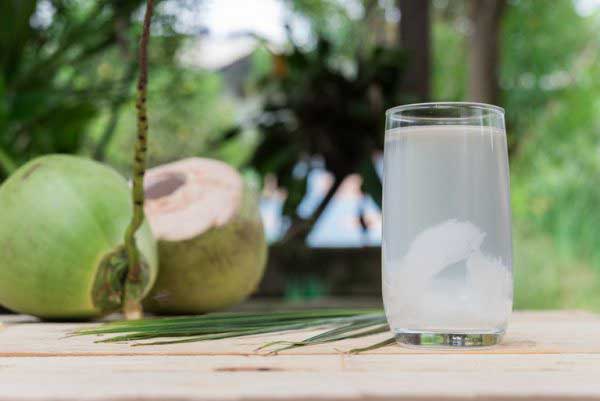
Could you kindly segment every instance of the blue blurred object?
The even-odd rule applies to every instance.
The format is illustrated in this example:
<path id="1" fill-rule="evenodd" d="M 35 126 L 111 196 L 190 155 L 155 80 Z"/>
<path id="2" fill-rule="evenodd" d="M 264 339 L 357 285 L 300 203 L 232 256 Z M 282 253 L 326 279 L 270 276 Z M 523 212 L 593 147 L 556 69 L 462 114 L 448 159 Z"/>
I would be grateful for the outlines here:
<path id="1" fill-rule="evenodd" d="M 348 176 L 307 237 L 307 244 L 311 247 L 350 247 L 379 246 L 381 241 L 381 212 L 371 197 L 360 192 L 360 179 L 357 175 Z M 281 213 L 284 201 L 283 197 L 270 196 L 261 198 L 261 211 L 265 225 L 267 237 L 270 243 L 276 242 L 285 232 L 287 228 L 287 223 Z M 310 173 L 306 195 L 298 207 L 298 215 L 303 216 L 309 216 L 318 205 L 331 183 L 331 178 L 329 173 L 322 169 L 315 169 Z M 361 213 L 366 224 L 362 226 L 360 220 Z"/>

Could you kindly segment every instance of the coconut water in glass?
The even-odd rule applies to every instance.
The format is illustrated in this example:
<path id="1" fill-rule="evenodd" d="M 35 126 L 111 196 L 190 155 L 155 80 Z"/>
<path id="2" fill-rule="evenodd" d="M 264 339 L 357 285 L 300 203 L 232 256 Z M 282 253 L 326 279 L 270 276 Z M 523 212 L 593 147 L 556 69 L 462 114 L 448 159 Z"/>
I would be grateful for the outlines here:
<path id="1" fill-rule="evenodd" d="M 384 157 L 382 291 L 387 318 L 398 342 L 403 345 L 461 347 L 494 345 L 499 342 L 506 329 L 508 318 L 512 309 L 512 256 L 508 158 L 503 109 L 495 106 L 473 103 L 432 103 L 401 106 L 387 110 Z"/>

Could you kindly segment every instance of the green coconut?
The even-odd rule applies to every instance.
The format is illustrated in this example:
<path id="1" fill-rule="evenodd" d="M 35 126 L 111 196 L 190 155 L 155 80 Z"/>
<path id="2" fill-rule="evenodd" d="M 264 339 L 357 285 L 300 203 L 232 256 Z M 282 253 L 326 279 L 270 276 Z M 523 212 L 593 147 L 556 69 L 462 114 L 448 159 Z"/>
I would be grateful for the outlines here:
<path id="1" fill-rule="evenodd" d="M 100 316 L 116 310 L 121 306 L 128 263 L 123 247 L 123 236 L 131 218 L 132 203 L 128 183 L 117 172 L 97 162 L 72 156 L 51 155 L 32 160 L 13 174 L 0 188 L 0 304 L 14 311 L 49 319 L 84 319 Z M 148 225 L 144 224 L 135 239 L 141 254 L 142 279 L 139 284 L 141 293 L 146 294 L 154 283 L 158 266 L 156 245 Z"/>
<path id="2" fill-rule="evenodd" d="M 190 158 L 151 169 L 146 174 L 145 192 L 146 196 L 145 213 L 158 243 L 160 266 L 156 284 L 144 302 L 144 308 L 151 312 L 167 314 L 195 314 L 224 309 L 240 302 L 255 290 L 263 276 L 267 255 L 267 245 L 258 205 L 258 194 L 246 185 L 237 170 L 222 162 L 208 159 Z"/>

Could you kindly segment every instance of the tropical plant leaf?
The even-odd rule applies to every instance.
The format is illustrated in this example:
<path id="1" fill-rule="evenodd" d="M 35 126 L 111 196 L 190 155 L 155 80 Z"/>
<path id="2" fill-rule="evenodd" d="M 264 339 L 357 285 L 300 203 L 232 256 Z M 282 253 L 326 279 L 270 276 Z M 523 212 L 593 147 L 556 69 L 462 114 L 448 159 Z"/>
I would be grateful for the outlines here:
<path id="1" fill-rule="evenodd" d="M 392 337 L 380 342 L 367 347 L 351 349 L 349 352 L 351 354 L 356 354 L 373 350 L 394 344 L 396 340 Z"/>
<path id="2" fill-rule="evenodd" d="M 133 342 L 134 346 L 159 345 L 205 341 L 271 333 L 279 333 L 310 329 L 325 329 L 325 331 L 297 342 L 285 341 L 275 341 L 259 347 L 256 351 L 267 350 L 269 355 L 288 349 L 369 336 L 388 332 L 389 328 L 382 310 L 324 309 L 265 313 L 217 313 L 195 316 L 157 318 L 134 321 L 121 321 L 108 323 L 98 327 L 82 329 L 71 334 L 76 336 L 85 335 L 97 335 L 108 336 L 96 342 Z M 351 350 L 355 353 L 379 348 L 392 343 L 390 339 L 362 349 Z M 155 339 L 162 340 L 148 342 Z"/>

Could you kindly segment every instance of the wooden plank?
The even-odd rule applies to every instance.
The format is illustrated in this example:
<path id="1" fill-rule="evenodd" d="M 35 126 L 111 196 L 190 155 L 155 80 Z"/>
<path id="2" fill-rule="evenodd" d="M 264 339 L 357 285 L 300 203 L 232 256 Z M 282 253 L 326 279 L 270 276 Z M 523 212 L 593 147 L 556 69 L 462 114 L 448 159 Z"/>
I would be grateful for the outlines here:
<path id="1" fill-rule="evenodd" d="M 128 344 L 94 344 L 95 337 L 64 337 L 70 332 L 86 325 L 67 323 L 41 323 L 19 317 L 6 317 L 5 322 L 5 329 L 0 332 L 0 356 L 10 357 L 29 356 L 112 356 L 157 355 L 254 355 L 257 347 L 276 340 L 300 340 L 316 332 L 309 331 L 263 336 L 259 336 L 204 342 L 144 347 L 133 347 Z M 517 312 L 513 314 L 507 335 L 502 344 L 495 347 L 469 350 L 460 352 L 474 354 L 550 354 L 573 353 L 600 354 L 600 316 L 591 313 L 576 311 L 562 311 L 560 312 Z M 284 353 L 301 355 L 336 354 L 353 348 L 367 346 L 385 338 L 390 334 L 290 350 Z M 402 348 L 398 346 L 392 346 L 372 352 L 382 354 L 419 354 L 452 353 L 457 351 L 452 351 Z"/>
<path id="2" fill-rule="evenodd" d="M 276 357 L 210 356 L 137 356 L 124 358 L 102 357 L 0 358 L 0 401 L 70 400 L 156 400 L 161 399 L 194 401 L 221 400 L 354 400 L 507 400 L 511 399 L 540 401 L 569 399 L 582 401 L 600 399 L 600 355 L 465 355 L 461 354 L 409 356 L 408 355 L 352 355 L 285 355 Z"/>
<path id="3" fill-rule="evenodd" d="M 63 338 L 68 333 L 84 324 L 41 323 L 22 316 L 0 317 L 5 322 L 0 332 L 0 401 L 95 400 L 132 400 L 153 401 L 159 399 L 196 401 L 213 400 L 426 400 L 448 401 L 463 400 L 600 400 L 600 316 L 590 313 L 574 311 L 555 312 L 518 312 L 513 315 L 506 340 L 501 346 L 466 352 L 431 350 L 412 350 L 395 346 L 360 355 L 348 355 L 338 351 L 372 343 L 377 337 L 293 350 L 278 356 L 266 357 L 256 355 L 253 350 L 258 346 L 275 339 L 296 340 L 310 333 L 288 333 L 277 336 L 259 336 L 210 342 L 150 347 L 132 347 L 126 344 L 94 344 L 90 337 Z"/>

